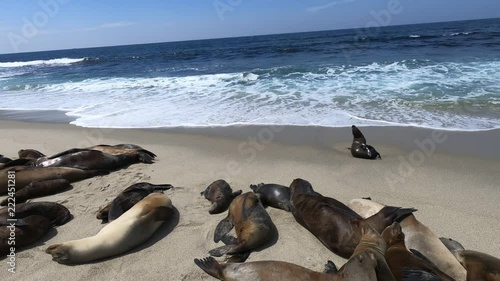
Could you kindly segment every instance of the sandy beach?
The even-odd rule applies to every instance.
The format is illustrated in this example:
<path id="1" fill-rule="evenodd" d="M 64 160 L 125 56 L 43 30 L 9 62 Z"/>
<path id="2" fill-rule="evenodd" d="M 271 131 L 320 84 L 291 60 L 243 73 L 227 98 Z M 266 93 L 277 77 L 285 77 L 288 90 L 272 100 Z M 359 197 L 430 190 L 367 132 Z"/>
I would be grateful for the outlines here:
<path id="1" fill-rule="evenodd" d="M 352 141 L 350 128 L 238 126 L 214 128 L 156 130 L 112 129 L 92 129 L 63 124 L 34 123 L 0 120 L 0 153 L 14 158 L 20 148 L 34 148 L 49 155 L 71 148 L 102 144 L 135 143 L 159 155 L 155 164 L 137 164 L 102 177 L 98 177 L 73 184 L 73 189 L 63 193 L 33 200 L 58 202 L 65 205 L 74 215 L 73 220 L 51 232 L 39 242 L 17 253 L 16 274 L 7 273 L 6 258 L 1 259 L 2 280 L 214 280 L 194 264 L 193 259 L 207 257 L 208 251 L 218 246 L 213 241 L 213 232 L 218 223 L 226 214 L 208 215 L 210 204 L 200 194 L 212 181 L 222 178 L 229 182 L 234 190 L 250 191 L 249 185 L 262 182 L 289 185 L 295 177 L 309 180 L 318 192 L 346 203 L 351 199 L 369 196 L 374 200 L 388 205 L 417 208 L 416 217 L 440 236 L 451 237 L 463 243 L 465 247 L 500 257 L 500 187 L 500 152 L 497 148 L 500 138 L 500 130 L 465 132 L 444 131 L 407 127 L 361 127 L 370 144 L 374 145 L 382 156 L 382 160 L 369 161 L 353 158 L 347 149 Z M 175 188 L 167 192 L 179 214 L 172 222 L 165 224 L 147 243 L 124 255 L 88 264 L 69 266 L 56 263 L 44 251 L 49 245 L 95 235 L 104 225 L 94 217 L 99 208 L 109 202 L 122 190 L 135 182 L 171 183 Z M 313 235 L 297 223 L 291 214 L 277 209 L 267 208 L 278 230 L 279 238 L 274 244 L 251 254 L 248 261 L 269 260 L 288 261 L 313 270 L 322 271 L 327 260 L 333 260 L 339 267 L 346 261 L 327 250 Z"/>

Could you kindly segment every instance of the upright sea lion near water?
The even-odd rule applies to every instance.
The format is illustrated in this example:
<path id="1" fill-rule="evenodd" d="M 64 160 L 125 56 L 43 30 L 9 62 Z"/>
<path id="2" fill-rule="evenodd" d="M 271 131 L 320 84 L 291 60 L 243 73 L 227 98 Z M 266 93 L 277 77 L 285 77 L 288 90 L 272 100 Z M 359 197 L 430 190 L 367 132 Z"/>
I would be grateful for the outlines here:
<path id="1" fill-rule="evenodd" d="M 208 200 L 213 203 L 209 210 L 209 214 L 218 214 L 223 212 L 227 210 L 233 200 L 243 192 L 240 190 L 233 192 L 230 186 L 226 181 L 222 180 L 216 180 L 207 187 L 201 194 Z"/>
<path id="2" fill-rule="evenodd" d="M 27 159 L 34 160 L 47 156 L 39 151 L 32 149 L 22 149 L 18 151 L 18 155 L 20 159 Z"/>
<path id="3" fill-rule="evenodd" d="M 55 194 L 69 189 L 71 185 L 69 181 L 65 179 L 57 179 L 53 180 L 48 180 L 40 182 L 33 182 L 26 186 L 27 187 L 22 188 L 15 193 L 15 201 L 17 204 L 25 202 L 29 199 L 39 197 Z M 8 203 L 8 198 L 0 202 L 0 206 L 6 206 Z"/>
<path id="4" fill-rule="evenodd" d="M 109 173 L 108 171 L 98 170 L 85 170 L 67 167 L 50 167 L 46 168 L 34 167 L 12 167 L 0 170 L 0 195 L 7 193 L 8 187 L 8 181 L 9 171 L 15 173 L 15 185 L 16 191 L 21 189 L 33 182 L 39 182 L 56 179 L 65 179 L 71 182 L 74 182 L 97 176 L 105 175 Z"/>
<path id="5" fill-rule="evenodd" d="M 123 191 L 107 206 L 100 210 L 96 217 L 99 219 L 106 220 L 110 222 L 116 219 L 135 205 L 148 195 L 155 192 L 161 192 L 165 190 L 171 189 L 173 186 L 169 184 L 156 185 L 144 182 L 134 184 L 127 188 Z"/>
<path id="6" fill-rule="evenodd" d="M 52 202 L 30 202 L 28 203 L 24 203 L 16 204 L 15 209 L 15 219 L 21 219 L 25 218 L 29 216 L 36 215 L 42 216 L 48 219 L 51 224 L 56 226 L 65 224 L 73 218 L 69 210 L 64 206 L 58 203 Z M 0 211 L 0 218 L 9 218 L 9 208 L 2 208 Z"/>
<path id="7" fill-rule="evenodd" d="M 22 219 L 18 219 L 15 223 L 15 227 L 11 225 L 4 220 L 0 220 L 0 255 L 4 256 L 10 252 L 11 247 L 15 247 L 16 251 L 20 248 L 28 245 L 33 243 L 37 241 L 45 235 L 49 230 L 51 225 L 50 221 L 46 217 L 38 215 L 31 215 Z M 15 239 L 15 245 L 9 245 L 9 239 L 13 230 Z"/>
<path id="8" fill-rule="evenodd" d="M 407 250 L 404 240 L 405 238 L 399 223 L 395 223 L 388 227 L 383 231 L 382 235 L 387 244 L 388 248 L 385 257 L 388 264 L 397 281 L 401 281 L 404 280 L 404 270 L 407 269 L 418 270 L 430 273 L 437 276 L 444 281 L 453 281 L 455 280 L 440 270 L 433 264 L 417 252 L 413 253 Z"/>
<path id="9" fill-rule="evenodd" d="M 171 200 L 164 193 L 152 193 L 139 202 L 117 219 L 107 225 L 103 228 L 94 236 L 82 239 L 51 245 L 46 249 L 46 253 L 52 255 L 53 260 L 63 264 L 84 263 L 117 255 L 124 253 L 141 244 L 150 238 L 163 223 L 174 215 L 174 211 Z"/>
<path id="10" fill-rule="evenodd" d="M 274 208 L 281 209 L 286 211 L 291 212 L 290 195 L 290 191 L 289 187 L 277 184 L 267 184 L 262 183 L 255 185 L 250 185 L 250 187 L 254 192 L 254 193 L 258 194 L 260 199 L 264 206 L 270 206 Z"/>
<path id="11" fill-rule="evenodd" d="M 352 127 L 353 141 L 350 149 L 351 151 L 352 156 L 356 158 L 371 159 L 375 159 L 380 158 L 381 160 L 381 155 L 377 152 L 373 146 L 367 144 L 366 140 L 364 136 L 358 128 L 354 125 L 352 125 Z"/>
<path id="12" fill-rule="evenodd" d="M 242 262 L 246 259 L 252 250 L 264 245 L 272 239 L 272 234 L 276 229 L 273 222 L 256 195 L 250 191 L 235 198 L 229 207 L 228 216 L 217 225 L 214 235 L 214 241 L 218 242 L 225 238 L 228 245 L 217 248 L 210 251 L 210 255 L 219 257 L 225 254 L 234 256 L 231 260 Z M 225 237 L 233 227 L 235 227 L 237 238 L 231 237 L 229 238 Z"/>
<path id="13" fill-rule="evenodd" d="M 332 198 L 326 197 L 314 191 L 310 183 L 301 179 L 295 179 L 290 186 L 291 192 L 292 213 L 297 222 L 307 229 L 325 245 L 330 250 L 341 257 L 348 258 L 352 255 L 362 236 L 358 221 L 366 223 L 375 229 L 379 233 L 394 222 L 400 220 L 409 215 L 416 210 L 412 208 L 406 209 L 395 207 L 386 206 L 376 214 L 366 219 L 364 219 L 352 210 L 342 203 Z"/>
<path id="14" fill-rule="evenodd" d="M 457 281 L 466 281 L 467 272 L 464 268 L 448 250 L 445 246 L 439 239 L 439 237 L 435 234 L 426 226 L 416 219 L 416 217 L 412 214 L 401 220 L 400 223 L 402 229 L 405 236 L 405 244 L 408 249 L 413 249 L 421 253 L 434 264 L 443 272 Z M 378 208 L 385 206 L 371 200 L 357 199 L 356 204 L 348 205 L 363 217 L 369 214 Z M 367 205 L 363 208 L 363 201 Z"/>

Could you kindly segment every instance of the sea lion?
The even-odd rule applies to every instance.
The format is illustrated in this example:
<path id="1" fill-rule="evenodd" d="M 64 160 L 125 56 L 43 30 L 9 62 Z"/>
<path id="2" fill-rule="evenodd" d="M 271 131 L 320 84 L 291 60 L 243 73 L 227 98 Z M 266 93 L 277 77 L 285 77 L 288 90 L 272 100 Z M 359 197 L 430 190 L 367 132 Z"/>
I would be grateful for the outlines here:
<path id="1" fill-rule="evenodd" d="M 250 185 L 250 187 L 254 193 L 258 194 L 259 197 L 264 206 L 270 206 L 274 208 L 281 209 L 286 211 L 291 212 L 290 195 L 290 191 L 289 187 L 277 184 L 267 184 L 261 183 L 256 185 Z"/>
<path id="2" fill-rule="evenodd" d="M 141 156 L 148 154 L 131 153 L 119 154 L 115 155 L 96 150 L 85 150 L 77 152 L 65 154 L 57 157 L 52 156 L 47 159 L 43 159 L 42 161 L 36 161 L 35 166 L 40 167 L 70 167 L 85 170 L 103 170 L 112 171 L 128 167 L 129 165 L 142 162 L 150 164 L 153 163 L 152 158 L 148 155 L 146 159 Z"/>
<path id="3" fill-rule="evenodd" d="M 314 191 L 310 183 L 301 179 L 295 179 L 290 186 L 291 194 L 292 213 L 297 222 L 307 229 L 325 245 L 330 250 L 341 257 L 348 258 L 352 255 L 361 238 L 361 230 L 355 222 L 360 221 L 366 222 L 378 232 L 382 232 L 387 226 L 391 225 L 394 221 L 398 221 L 409 215 L 417 209 L 411 208 L 405 209 L 397 207 L 387 206 L 371 217 L 364 219 L 352 210 L 342 203 L 332 198 L 326 197 Z"/>
<path id="4" fill-rule="evenodd" d="M 450 238 L 439 237 L 440 240 L 452 254 L 456 256 L 456 253 L 459 251 L 465 250 L 464 246 L 460 243 Z"/>
<path id="5" fill-rule="evenodd" d="M 72 216 L 69 210 L 64 206 L 58 203 L 52 202 L 31 202 L 25 203 L 16 204 L 15 209 L 15 219 L 23 219 L 29 216 L 36 215 L 43 216 L 49 220 L 50 224 L 58 226 L 66 223 L 72 219 Z M 0 218 L 9 218 L 9 208 L 2 208 L 0 211 Z"/>
<path id="6" fill-rule="evenodd" d="M 385 256 L 387 262 L 397 281 L 401 281 L 404 280 L 404 269 L 419 270 L 434 274 L 444 281 L 454 281 L 454 279 L 447 275 L 425 258 L 421 257 L 419 253 L 415 254 L 407 250 L 404 240 L 405 236 L 399 223 L 395 222 L 394 224 L 388 227 L 383 231 L 382 236 L 386 242 L 388 249 Z"/>
<path id="7" fill-rule="evenodd" d="M 33 243 L 37 241 L 45 235 L 49 230 L 51 225 L 50 221 L 46 217 L 38 215 L 31 215 L 21 219 L 19 219 L 15 222 L 15 226 L 10 225 L 9 223 L 5 223 L 4 221 L 0 222 L 0 255 L 4 256 L 5 255 L 11 252 L 11 247 L 15 247 L 16 251 L 20 248 L 28 245 Z M 9 245 L 9 239 L 13 230 L 15 237 L 15 245 Z"/>
<path id="8" fill-rule="evenodd" d="M 110 222 L 116 219 L 131 208 L 137 203 L 150 194 L 156 192 L 161 192 L 173 188 L 173 186 L 169 184 L 156 185 L 144 182 L 134 184 L 127 188 L 118 195 L 109 205 L 109 207 L 105 207 L 101 209 L 96 217 L 99 219 L 106 220 Z"/>
<path id="9" fill-rule="evenodd" d="M 52 255 L 53 260 L 65 264 L 84 263 L 122 254 L 141 244 L 150 238 L 163 223 L 175 214 L 171 201 L 168 196 L 162 193 L 153 193 L 150 194 L 117 219 L 105 226 L 94 236 L 78 240 L 55 244 L 50 246 L 46 249 L 46 253 Z"/>
<path id="10" fill-rule="evenodd" d="M 208 200 L 213 203 L 212 204 L 209 210 L 209 214 L 218 214 L 223 212 L 227 210 L 233 200 L 238 196 L 242 194 L 242 190 L 240 190 L 233 192 L 230 186 L 226 181 L 222 180 L 216 180 L 207 187 L 201 194 Z"/>
<path id="11" fill-rule="evenodd" d="M 412 214 L 401 220 L 400 223 L 402 230 L 405 236 L 405 244 L 408 249 L 413 249 L 421 253 L 443 272 L 457 281 L 465 281 L 467 274 L 464 268 L 448 250 L 445 246 L 439 239 L 437 235 L 432 232 L 433 231 L 416 219 L 416 217 Z M 358 199 L 357 204 L 352 206 L 363 218 L 367 214 L 365 210 L 376 210 L 376 208 L 384 205 L 378 203 L 370 200 L 365 200 L 365 201 Z M 367 207 L 361 207 L 364 201 L 367 205 Z"/>
<path id="12" fill-rule="evenodd" d="M 356 158 L 371 159 L 375 159 L 379 158 L 382 159 L 380 154 L 377 152 L 373 146 L 367 144 L 366 140 L 364 136 L 358 128 L 354 125 L 352 125 L 352 127 L 353 141 L 350 149 L 352 156 Z"/>
<path id="13" fill-rule="evenodd" d="M 92 150 L 100 151 L 107 154 L 116 156 L 119 155 L 124 155 L 131 154 L 136 155 L 140 158 L 142 163 L 152 163 L 156 155 L 150 151 L 146 150 L 141 147 L 137 145 L 131 144 L 119 144 L 114 146 L 101 144 L 102 145 L 98 145 L 86 148 L 75 148 L 67 150 L 52 156 L 48 159 L 54 159 L 65 155 Z"/>
<path id="14" fill-rule="evenodd" d="M 252 250 L 265 244 L 272 239 L 272 233 L 277 229 L 255 193 L 247 192 L 235 198 L 229 207 L 228 216 L 217 225 L 214 235 L 214 240 L 216 243 L 225 238 L 228 245 L 217 248 L 210 251 L 210 255 L 219 257 L 225 254 L 230 255 L 234 255 L 231 260 L 243 262 L 248 256 Z M 235 226 L 237 238 L 224 236 Z"/>
<path id="15" fill-rule="evenodd" d="M 34 167 L 18 167 L 16 166 L 0 170 L 0 194 L 6 194 L 8 189 L 8 182 L 9 172 L 15 172 L 15 187 L 16 191 L 21 189 L 33 182 L 39 182 L 56 179 L 66 179 L 71 182 L 74 182 L 97 176 L 105 175 L 109 173 L 108 171 L 98 170 L 85 170 L 67 167 L 50 167 L 46 168 Z"/>
<path id="16" fill-rule="evenodd" d="M 9 162 L 13 160 L 7 157 L 4 157 L 4 156 L 0 154 L 0 163 L 4 164 Z"/>
<path id="17" fill-rule="evenodd" d="M 35 160 L 46 156 L 46 155 L 36 150 L 32 149 L 22 149 L 18 151 L 18 155 L 20 159 L 26 159 Z"/>
<path id="18" fill-rule="evenodd" d="M 22 203 L 27 201 L 28 199 L 45 196 L 54 194 L 59 193 L 68 189 L 72 186 L 69 181 L 65 179 L 56 179 L 54 180 L 48 180 L 40 182 L 33 182 L 26 186 L 27 187 L 22 188 L 15 193 L 15 200 L 16 204 Z M 8 199 L 4 199 L 0 204 L 0 206 L 6 206 L 8 203 Z"/>

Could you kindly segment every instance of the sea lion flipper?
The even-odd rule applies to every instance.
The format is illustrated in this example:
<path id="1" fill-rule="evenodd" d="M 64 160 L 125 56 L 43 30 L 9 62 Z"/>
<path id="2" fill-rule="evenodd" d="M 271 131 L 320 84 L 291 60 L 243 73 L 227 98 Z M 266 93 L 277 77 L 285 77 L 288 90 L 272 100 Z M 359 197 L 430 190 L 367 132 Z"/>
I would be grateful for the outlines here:
<path id="1" fill-rule="evenodd" d="M 220 279 L 218 280 L 223 280 L 222 267 L 215 259 L 211 257 L 208 257 L 204 259 L 194 259 L 195 264 L 208 274 L 215 278 Z"/>
<path id="2" fill-rule="evenodd" d="M 220 257 L 228 252 L 232 249 L 234 245 L 226 245 L 224 246 L 223 246 L 210 250 L 209 253 L 211 256 Z"/>
<path id="3" fill-rule="evenodd" d="M 396 211 L 396 215 L 394 221 L 399 222 L 403 221 L 402 220 L 418 210 L 414 208 L 400 208 L 400 209 Z"/>
<path id="4" fill-rule="evenodd" d="M 229 236 L 225 235 L 227 236 L 222 237 L 221 241 L 226 245 L 228 245 L 237 244 L 239 240 L 235 237 L 233 236 Z"/>
<path id="5" fill-rule="evenodd" d="M 236 191 L 232 193 L 232 197 L 234 198 L 242 194 L 242 190 L 237 190 L 239 191 Z"/>
<path id="6" fill-rule="evenodd" d="M 229 233 L 234 226 L 232 222 L 230 221 L 229 216 L 224 219 L 220 221 L 215 230 L 214 235 L 214 242 L 217 243 L 228 233 Z"/>
<path id="7" fill-rule="evenodd" d="M 325 265 L 325 268 L 323 272 L 329 274 L 334 274 L 338 272 L 337 266 L 330 260 L 329 259 Z"/>
<path id="8" fill-rule="evenodd" d="M 226 263 L 242 263 L 246 261 L 250 255 L 251 253 L 251 251 L 247 251 L 247 252 L 240 253 L 231 255 L 226 261 Z"/>
<path id="9" fill-rule="evenodd" d="M 421 270 L 411 269 L 407 268 L 403 270 L 403 281 L 419 281 L 423 280 L 430 281 L 441 281 L 443 280 L 439 277 L 431 273 Z"/>
<path id="10" fill-rule="evenodd" d="M 168 219 L 173 216 L 175 212 L 174 211 L 173 209 L 165 206 L 160 206 L 155 208 L 147 215 L 150 216 L 155 221 L 164 221 Z"/>
<path id="11" fill-rule="evenodd" d="M 278 203 L 278 206 L 281 207 L 279 208 L 288 212 L 291 212 L 292 210 L 291 204 L 288 202 L 286 203 Z"/>
<path id="12" fill-rule="evenodd" d="M 150 164 L 154 163 L 154 161 L 155 157 L 154 157 L 150 154 L 142 150 L 140 150 L 136 152 L 139 156 L 139 161 L 142 163 Z"/>
<path id="13" fill-rule="evenodd" d="M 105 206 L 99 210 L 96 216 L 96 218 L 100 220 L 107 221 L 108 219 L 108 214 L 112 205 L 112 203 L 109 203 L 109 204 Z"/>

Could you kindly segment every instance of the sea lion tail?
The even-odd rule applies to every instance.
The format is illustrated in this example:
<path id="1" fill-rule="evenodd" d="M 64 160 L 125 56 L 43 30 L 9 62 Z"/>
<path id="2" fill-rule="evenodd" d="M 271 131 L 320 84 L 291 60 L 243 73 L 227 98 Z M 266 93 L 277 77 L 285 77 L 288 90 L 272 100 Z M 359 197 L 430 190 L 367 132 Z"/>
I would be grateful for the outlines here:
<path id="1" fill-rule="evenodd" d="M 399 223 L 404 219 L 413 213 L 417 211 L 417 209 L 413 208 L 401 208 L 396 211 L 394 221 L 399 222 Z"/>
<path id="2" fill-rule="evenodd" d="M 407 268 L 403 270 L 403 281 L 419 281 L 423 280 L 430 281 L 441 281 L 443 280 L 439 277 L 431 273 L 421 270 L 417 270 Z"/>
<path id="3" fill-rule="evenodd" d="M 338 272 L 337 266 L 330 260 L 329 259 L 325 265 L 325 268 L 323 272 L 329 274 L 334 274 Z"/>
<path id="4" fill-rule="evenodd" d="M 141 152 L 146 154 L 152 157 L 153 159 L 157 157 L 157 155 L 152 152 L 145 149 L 141 149 L 137 151 L 140 152 Z"/>
<path id="5" fill-rule="evenodd" d="M 223 280 L 223 271 L 222 273 L 223 266 L 218 263 L 213 257 L 206 257 L 208 258 L 200 259 L 194 259 L 195 264 L 208 274 L 215 278 L 220 279 L 218 280 Z"/>

